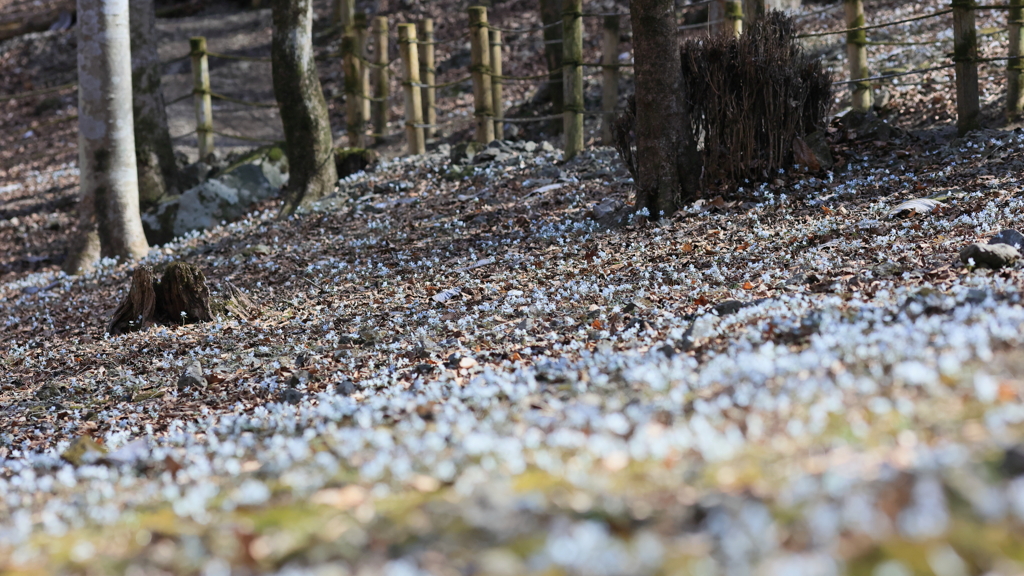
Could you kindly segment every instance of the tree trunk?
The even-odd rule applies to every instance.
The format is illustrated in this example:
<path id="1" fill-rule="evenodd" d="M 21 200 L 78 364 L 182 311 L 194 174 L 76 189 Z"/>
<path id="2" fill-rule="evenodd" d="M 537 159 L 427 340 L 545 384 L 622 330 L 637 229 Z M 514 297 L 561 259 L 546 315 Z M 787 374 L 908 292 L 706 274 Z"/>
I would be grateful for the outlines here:
<path id="1" fill-rule="evenodd" d="M 141 206 L 151 206 L 170 191 L 176 178 L 176 164 L 169 132 L 163 94 L 161 88 L 161 74 L 155 27 L 154 0 L 129 0 L 130 16 L 133 99 L 135 146 L 139 186 L 139 197 Z"/>
<path id="2" fill-rule="evenodd" d="M 636 149 L 638 161 L 638 194 L 636 206 L 638 210 L 646 208 L 652 220 L 672 214 L 681 202 L 691 200 L 696 196 L 701 167 L 701 161 L 681 94 L 684 93 L 673 0 L 630 0 L 630 11 L 634 34 L 636 122 Z"/>
<path id="3" fill-rule="evenodd" d="M 327 108 L 318 76 L 312 48 L 312 0 L 273 0 L 272 72 L 275 97 L 278 103 L 286 140 L 290 171 L 287 197 L 281 212 L 282 216 L 290 215 L 300 206 L 304 206 L 331 193 L 338 182 L 333 157 L 333 142 Z"/>
<path id="4" fill-rule="evenodd" d="M 138 179 L 134 147 L 128 0 L 78 0 L 79 158 L 81 195 L 77 243 L 65 266 L 67 273 L 87 272 L 100 256 L 131 259 L 145 256 L 148 250 L 139 213 Z"/>
<path id="5" fill-rule="evenodd" d="M 543 32 L 545 58 L 549 72 L 549 79 L 545 88 L 548 92 L 555 114 L 562 114 L 564 105 L 564 94 L 562 70 L 562 44 L 558 41 L 562 40 L 563 32 L 561 24 L 562 20 L 563 0 L 539 0 L 541 20 L 545 28 Z M 561 121 L 554 121 L 551 126 L 561 129 Z"/>

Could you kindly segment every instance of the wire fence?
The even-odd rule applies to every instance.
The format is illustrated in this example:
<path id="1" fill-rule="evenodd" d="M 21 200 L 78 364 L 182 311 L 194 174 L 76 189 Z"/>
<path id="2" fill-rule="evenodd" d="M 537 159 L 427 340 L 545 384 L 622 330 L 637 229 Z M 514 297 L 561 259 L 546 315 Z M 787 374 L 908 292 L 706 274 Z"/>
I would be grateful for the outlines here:
<path id="1" fill-rule="evenodd" d="M 567 5 L 578 3 L 579 8 L 566 10 L 561 19 L 526 27 L 506 27 L 485 22 L 467 27 L 465 32 L 443 40 L 434 39 L 432 29 L 422 37 L 398 41 L 431 58 L 420 65 L 422 75 L 413 75 L 405 68 L 398 83 L 403 88 L 423 91 L 423 121 L 410 117 L 401 123 L 404 127 L 432 131 L 459 121 L 484 119 L 497 125 L 548 122 L 575 115 L 600 117 L 607 122 L 617 103 L 602 102 L 602 110 L 587 110 L 581 105 L 567 105 L 567 113 L 517 117 L 506 115 L 498 98 L 487 107 L 477 101 L 486 94 L 500 94 L 505 83 L 560 83 L 568 95 L 571 88 L 562 80 L 575 74 L 602 75 L 604 83 L 617 82 L 620 70 L 633 68 L 633 62 L 618 62 L 618 21 L 628 22 L 629 12 L 584 12 L 581 0 L 567 0 Z M 951 0 L 950 7 L 882 22 L 871 22 L 866 18 L 862 0 L 844 0 L 844 4 L 832 4 L 793 16 L 802 24 L 824 14 L 845 15 L 845 28 L 802 32 L 795 38 L 806 40 L 845 35 L 848 58 L 856 59 L 846 68 L 863 72 L 835 83 L 851 90 L 854 109 L 870 107 L 872 85 L 956 68 L 958 117 L 970 117 L 977 108 L 977 66 L 1003 62 L 1015 81 L 1006 83 L 1010 92 L 1024 87 L 1024 68 L 1021 64 L 1021 34 L 1010 34 L 1008 55 L 979 56 L 976 39 L 1005 33 L 1014 26 L 1021 27 L 1021 7 L 1001 4 L 979 5 L 963 0 Z M 511 74 L 501 71 L 502 34 L 512 36 L 517 42 L 544 32 L 544 45 L 563 44 L 563 69 L 535 74 Z M 239 140 L 266 143 L 270 140 L 214 129 L 208 101 L 215 100 L 252 108 L 277 108 L 277 102 L 259 102 L 211 90 L 208 79 L 198 79 L 192 91 L 165 102 L 169 106 L 192 99 L 196 102 L 197 129 L 174 137 L 176 141 L 192 136 L 215 135 Z M 866 51 L 867 47 L 909 47 L 953 45 L 954 56 L 944 63 L 873 75 L 864 73 L 870 69 Z M 437 81 L 438 71 L 433 62 L 433 49 L 467 41 L 472 44 L 484 36 L 490 39 L 478 47 L 493 59 L 471 64 L 468 74 L 443 82 Z M 377 83 L 390 82 L 392 68 L 403 64 L 403 57 L 369 59 L 374 35 L 361 34 L 365 44 L 356 47 L 355 53 L 323 53 L 315 59 L 328 62 L 350 56 L 360 69 L 374 72 Z M 473 82 L 475 113 L 436 120 L 436 91 Z M 704 21 L 677 24 L 679 31 L 706 29 L 710 33 L 731 31 L 737 17 L 716 18 L 715 5 L 724 4 L 723 0 L 701 0 L 677 6 L 677 17 L 692 9 L 708 7 Z M 615 21 L 613 34 L 606 31 L 601 62 L 582 62 L 582 25 L 578 22 L 584 18 L 603 18 L 607 29 Z M 869 39 L 868 32 L 939 19 L 952 16 L 954 37 L 908 38 L 906 30 Z M 367 104 L 377 116 L 387 113 L 402 92 L 370 87 L 368 79 L 363 87 L 346 95 Z M 205 49 L 205 40 L 202 48 L 161 62 L 165 66 L 192 59 L 193 65 L 205 58 L 271 64 L 271 57 L 224 53 Z M 374 118 L 374 130 L 367 134 L 371 113 L 349 120 L 368 137 L 388 138 L 400 135 L 381 129 L 391 123 L 391 118 Z M 975 12 L 997 12 L 1013 10 L 1006 19 L 1006 26 L 976 30 L 974 23 Z M 21 100 L 76 88 L 75 82 L 1 97 L 0 100 Z M 1021 117 L 1024 100 L 1018 93 L 1007 93 L 1008 115 Z M 575 25 L 580 32 L 578 36 L 562 36 Z M 957 119 L 960 131 L 972 126 Z M 933 85 L 941 83 L 933 80 L 919 83 Z M 552 29 L 561 37 L 550 38 Z"/>

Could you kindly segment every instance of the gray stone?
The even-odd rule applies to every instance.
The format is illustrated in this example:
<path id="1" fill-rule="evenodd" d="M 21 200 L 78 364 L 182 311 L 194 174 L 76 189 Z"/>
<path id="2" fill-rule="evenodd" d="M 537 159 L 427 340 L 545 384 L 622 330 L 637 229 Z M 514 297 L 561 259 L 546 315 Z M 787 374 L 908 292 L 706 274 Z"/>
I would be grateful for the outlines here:
<path id="1" fill-rule="evenodd" d="M 223 221 L 232 221 L 247 213 L 252 204 L 275 196 L 279 189 L 274 187 L 265 174 L 265 168 L 253 164 L 245 164 L 228 173 L 209 180 L 184 192 L 179 196 L 166 197 L 153 209 L 141 215 L 149 244 L 163 244 L 194 230 L 203 230 L 211 228 Z M 284 176 L 278 173 L 276 179 L 280 181 Z"/>
<path id="2" fill-rule="evenodd" d="M 1024 250 L 1024 234 L 1014 229 L 1004 229 L 989 240 L 989 245 L 1000 244 L 1005 244 L 1013 247 L 1019 251 Z"/>
<path id="3" fill-rule="evenodd" d="M 529 153 L 535 152 L 538 146 L 536 142 L 528 141 L 523 144 L 523 150 Z"/>
<path id="4" fill-rule="evenodd" d="M 336 393 L 340 395 L 349 396 L 356 392 L 356 387 L 354 383 L 349 379 L 345 379 L 337 383 L 335 387 Z"/>
<path id="5" fill-rule="evenodd" d="M 452 147 L 449 158 L 452 164 L 469 164 L 473 162 L 475 156 L 484 149 L 482 145 L 475 141 L 473 142 L 466 142 L 458 144 Z"/>
<path id="6" fill-rule="evenodd" d="M 194 187 L 205 181 L 212 170 L 211 166 L 203 162 L 196 162 L 196 163 L 188 165 L 181 169 L 178 174 L 178 184 L 181 189 L 186 189 Z"/>
<path id="7" fill-rule="evenodd" d="M 202 366 L 199 360 L 193 360 L 186 368 L 179 377 L 177 381 L 177 387 L 179 391 L 183 391 L 188 388 L 193 387 L 202 388 L 206 388 L 206 381 L 203 375 L 203 371 Z"/>
<path id="8" fill-rule="evenodd" d="M 548 142 L 544 141 L 546 142 L 542 142 L 540 146 L 542 151 L 547 152 L 554 152 L 554 146 Z"/>
<path id="9" fill-rule="evenodd" d="M 745 303 L 737 300 L 726 300 L 714 306 L 714 311 L 720 316 L 725 316 L 734 314 L 747 305 Z"/>
<path id="10" fill-rule="evenodd" d="M 960 251 L 960 260 L 966 265 L 982 268 L 997 269 L 1011 265 L 1020 258 L 1020 252 L 1015 248 L 1007 244 L 971 244 Z"/>
<path id="11" fill-rule="evenodd" d="M 281 401 L 288 404 L 297 404 L 303 399 L 304 394 L 297 389 L 290 387 L 283 389 L 281 396 Z"/>

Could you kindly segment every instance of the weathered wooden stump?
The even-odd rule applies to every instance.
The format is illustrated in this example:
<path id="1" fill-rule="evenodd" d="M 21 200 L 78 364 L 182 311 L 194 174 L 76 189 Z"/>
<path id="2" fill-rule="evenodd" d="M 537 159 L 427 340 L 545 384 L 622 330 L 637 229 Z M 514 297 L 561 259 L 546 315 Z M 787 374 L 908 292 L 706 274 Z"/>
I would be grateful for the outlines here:
<path id="1" fill-rule="evenodd" d="M 204 273 L 196 266 L 180 262 L 171 263 L 164 273 L 161 282 L 155 287 L 157 298 L 156 316 L 162 321 L 173 324 L 186 324 L 213 320 L 210 299 L 210 293 Z"/>
<path id="2" fill-rule="evenodd" d="M 141 267 L 134 271 L 129 292 L 116 309 L 107 327 L 107 332 L 116 335 L 144 329 L 154 322 L 177 325 L 211 321 L 214 319 L 214 310 L 249 320 L 255 307 L 250 299 L 234 285 L 225 283 L 221 300 L 213 301 L 204 273 L 196 266 L 181 262 L 174 262 L 167 267 L 160 281 L 154 282 L 152 268 L 148 266 Z"/>
<path id="3" fill-rule="evenodd" d="M 153 277 L 152 268 L 148 266 L 143 266 L 134 271 L 129 292 L 116 309 L 107 327 L 107 332 L 112 335 L 122 334 L 143 329 L 153 321 L 156 307 L 156 297 L 153 285 Z"/>

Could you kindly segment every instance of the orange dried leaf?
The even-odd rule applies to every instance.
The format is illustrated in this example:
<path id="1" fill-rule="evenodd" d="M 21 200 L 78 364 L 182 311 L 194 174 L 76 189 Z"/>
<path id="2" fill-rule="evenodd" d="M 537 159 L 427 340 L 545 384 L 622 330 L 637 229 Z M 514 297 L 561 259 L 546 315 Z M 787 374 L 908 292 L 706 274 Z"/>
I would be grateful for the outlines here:
<path id="1" fill-rule="evenodd" d="M 745 290 L 751 290 L 755 287 L 754 286 L 750 281 L 743 283 L 742 288 Z"/>

